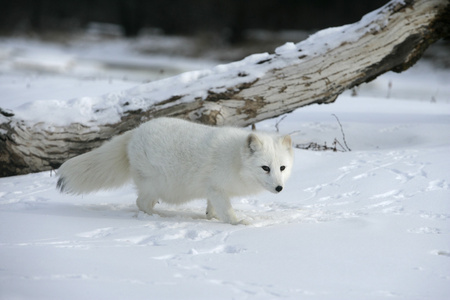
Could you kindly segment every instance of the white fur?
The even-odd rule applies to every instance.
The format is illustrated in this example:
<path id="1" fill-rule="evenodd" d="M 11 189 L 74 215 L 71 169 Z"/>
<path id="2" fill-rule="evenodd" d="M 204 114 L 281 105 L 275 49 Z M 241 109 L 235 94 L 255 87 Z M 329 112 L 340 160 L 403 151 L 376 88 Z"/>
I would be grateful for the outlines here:
<path id="1" fill-rule="evenodd" d="M 131 177 L 136 185 L 138 194 L 137 205 L 144 212 L 152 215 L 154 205 L 160 200 L 168 203 L 179 204 L 195 199 L 204 198 L 208 199 L 207 218 L 215 217 L 232 224 L 245 223 L 245 221 L 238 221 L 230 204 L 230 197 L 254 194 L 265 189 L 275 193 L 282 190 L 285 180 L 290 176 L 293 160 L 293 154 L 290 137 L 263 133 L 249 132 L 242 129 L 227 127 L 212 127 L 172 118 L 158 118 L 143 124 L 138 128 L 113 139 L 97 149 L 69 160 L 60 167 L 58 186 L 63 191 L 79 194 L 122 185 Z M 262 165 L 271 168 L 269 172 L 263 170 Z M 279 170 L 281 166 L 285 167 L 284 171 Z"/>

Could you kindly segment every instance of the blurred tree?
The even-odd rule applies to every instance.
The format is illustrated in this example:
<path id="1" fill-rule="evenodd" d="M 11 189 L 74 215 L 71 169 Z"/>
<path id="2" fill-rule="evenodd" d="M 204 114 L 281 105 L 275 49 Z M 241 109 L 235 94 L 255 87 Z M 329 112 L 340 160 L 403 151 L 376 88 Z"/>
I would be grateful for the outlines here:
<path id="1" fill-rule="evenodd" d="M 124 33 L 126 37 L 130 37 L 137 36 L 140 30 L 144 27 L 145 17 L 145 13 L 143 9 L 143 0 L 117 0 L 118 2 L 117 6 L 118 10 L 118 23 L 122 25 Z"/>
<path id="2" fill-rule="evenodd" d="M 5 33 L 20 30 L 31 30 L 35 31 L 52 30 L 69 30 L 71 26 L 85 26 L 90 22 L 103 22 L 120 24 L 126 36 L 136 36 L 143 27 L 157 27 L 170 34 L 190 34 L 205 31 L 221 34 L 227 31 L 229 42 L 237 42 L 242 40 L 244 30 L 258 28 L 271 30 L 294 29 L 314 30 L 357 21 L 364 14 L 386 3 L 388 0 L 370 0 L 366 1 L 356 0 L 207 0 L 115 0 L 111 1 L 103 0 L 67 0 L 63 1 L 45 0 L 0 0 L 0 30 Z"/>

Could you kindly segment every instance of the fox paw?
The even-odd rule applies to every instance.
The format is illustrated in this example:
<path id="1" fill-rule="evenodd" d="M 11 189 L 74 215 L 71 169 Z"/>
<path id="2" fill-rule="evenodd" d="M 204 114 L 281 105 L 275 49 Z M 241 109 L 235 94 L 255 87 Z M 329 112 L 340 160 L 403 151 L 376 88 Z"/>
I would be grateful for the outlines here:
<path id="1" fill-rule="evenodd" d="M 218 219 L 218 218 L 215 214 L 215 213 L 208 211 L 206 213 L 206 218 L 209 220 L 214 219 Z"/>

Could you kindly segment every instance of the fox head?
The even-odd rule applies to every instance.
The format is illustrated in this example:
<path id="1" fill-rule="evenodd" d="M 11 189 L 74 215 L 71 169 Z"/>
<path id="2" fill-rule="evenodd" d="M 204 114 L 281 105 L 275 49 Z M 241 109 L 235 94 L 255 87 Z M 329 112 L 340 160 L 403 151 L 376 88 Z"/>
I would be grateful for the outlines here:
<path id="1" fill-rule="evenodd" d="M 252 179 L 263 188 L 273 193 L 278 193 L 283 190 L 285 182 L 291 174 L 293 162 L 293 154 L 291 137 L 288 135 L 284 136 L 280 136 L 258 133 L 250 133 L 247 138 L 244 153 L 243 168 L 242 172 L 245 178 Z"/>

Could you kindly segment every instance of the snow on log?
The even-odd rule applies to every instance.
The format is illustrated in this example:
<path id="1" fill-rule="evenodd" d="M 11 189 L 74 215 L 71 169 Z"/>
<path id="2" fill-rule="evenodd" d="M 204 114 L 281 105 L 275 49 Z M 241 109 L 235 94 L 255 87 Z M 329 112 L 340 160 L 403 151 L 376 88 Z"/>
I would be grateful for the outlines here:
<path id="1" fill-rule="evenodd" d="M 112 136 L 134 128 L 144 121 L 161 116 L 173 116 L 198 121 L 206 124 L 244 126 L 293 111 L 297 108 L 314 103 L 331 103 L 345 90 L 369 81 L 390 70 L 400 72 L 407 69 L 417 61 L 428 46 L 441 38 L 450 35 L 450 2 L 446 0 L 393 0 L 381 8 L 366 15 L 360 21 L 353 24 L 323 30 L 296 44 L 288 43 L 277 48 L 273 54 L 264 53 L 252 55 L 240 61 L 215 67 L 208 70 L 189 72 L 170 78 L 145 84 L 132 89 L 99 97 L 75 99 L 68 101 L 36 101 L 18 108 L 13 112 L 0 109 L 0 177 L 55 169 L 67 159 L 93 149 Z"/>

